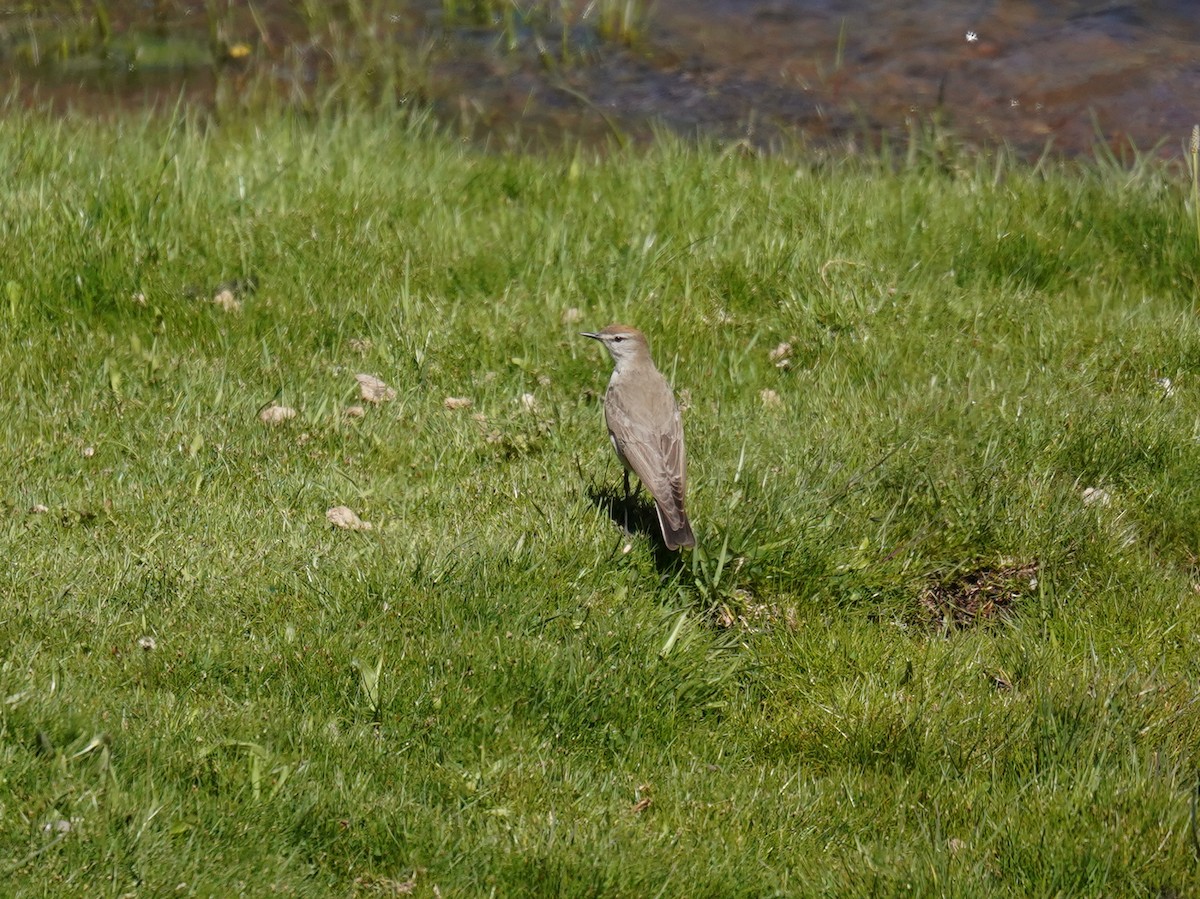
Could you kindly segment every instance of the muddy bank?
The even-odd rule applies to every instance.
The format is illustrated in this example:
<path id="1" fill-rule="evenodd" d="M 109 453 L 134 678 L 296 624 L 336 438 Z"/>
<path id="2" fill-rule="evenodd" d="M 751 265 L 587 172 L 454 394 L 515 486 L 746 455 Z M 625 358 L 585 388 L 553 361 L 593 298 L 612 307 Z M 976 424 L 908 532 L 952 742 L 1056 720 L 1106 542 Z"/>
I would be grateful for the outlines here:
<path id="1" fill-rule="evenodd" d="M 448 126 L 471 138 L 509 146 L 582 140 L 650 140 L 656 127 L 767 146 L 798 143 L 844 151 L 886 139 L 900 143 L 935 119 L 972 144 L 1007 143 L 1029 158 L 1043 153 L 1090 154 L 1098 139 L 1121 153 L 1133 146 L 1178 155 L 1200 111 L 1200 22 L 1189 2 L 1129 3 L 1000 1 L 967 4 L 937 0 L 903 5 L 877 0 L 764 0 L 662 0 L 650 6 L 492 2 L 382 3 L 368 16 L 363 4 L 229 3 L 196 4 L 169 0 L 117 0 L 81 11 L 72 3 L 39 4 L 36 12 L 0 8 L 0 88 L 22 103 L 105 113 L 116 106 L 253 104 L 268 95 L 310 103 L 321 86 L 430 105 Z M 614 8 L 638 13 L 622 21 L 611 19 Z"/>

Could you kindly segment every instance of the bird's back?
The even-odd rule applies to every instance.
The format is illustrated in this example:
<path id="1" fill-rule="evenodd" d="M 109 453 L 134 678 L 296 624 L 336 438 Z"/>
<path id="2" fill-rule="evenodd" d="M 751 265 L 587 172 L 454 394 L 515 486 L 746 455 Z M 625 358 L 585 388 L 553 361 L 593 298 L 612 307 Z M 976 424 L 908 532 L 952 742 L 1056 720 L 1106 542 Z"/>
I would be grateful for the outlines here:
<path id="1" fill-rule="evenodd" d="M 694 541 L 685 511 L 686 463 L 681 416 L 672 391 L 665 379 L 652 365 L 613 373 L 605 399 L 606 422 L 615 449 L 623 464 L 634 472 L 655 499 L 666 540 L 671 547 L 693 545 Z"/>

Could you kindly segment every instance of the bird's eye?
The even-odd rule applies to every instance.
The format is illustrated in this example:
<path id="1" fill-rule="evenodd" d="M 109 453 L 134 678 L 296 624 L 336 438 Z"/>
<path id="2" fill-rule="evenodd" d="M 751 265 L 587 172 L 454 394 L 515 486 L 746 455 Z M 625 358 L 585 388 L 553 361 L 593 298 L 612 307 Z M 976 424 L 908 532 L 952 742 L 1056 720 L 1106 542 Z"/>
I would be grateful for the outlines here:
<path id="1" fill-rule="evenodd" d="M 624 340 L 626 338 L 622 335 L 615 335 L 613 338 L 614 342 L 620 342 Z"/>

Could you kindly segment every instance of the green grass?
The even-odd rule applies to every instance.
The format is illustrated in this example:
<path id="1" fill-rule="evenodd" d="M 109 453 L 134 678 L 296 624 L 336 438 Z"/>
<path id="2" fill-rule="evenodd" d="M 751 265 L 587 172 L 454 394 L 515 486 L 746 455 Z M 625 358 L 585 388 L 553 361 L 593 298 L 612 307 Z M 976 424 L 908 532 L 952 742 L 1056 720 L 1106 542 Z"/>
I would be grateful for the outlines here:
<path id="1" fill-rule="evenodd" d="M 377 102 L 399 97 L 415 105 L 445 94 L 446 75 L 456 72 L 470 79 L 477 63 L 508 68 L 524 59 L 535 70 L 559 71 L 595 60 L 603 44 L 646 49 L 654 5 L 640 0 L 605 0 L 581 5 L 558 0 L 444 0 L 440 3 L 400 4 L 369 0 L 244 3 L 237 0 L 207 0 L 199 6 L 160 0 L 153 3 L 130 0 L 45 0 L 0 11 L 0 67 L 27 79 L 26 94 L 41 87 L 65 101 L 108 112 L 114 98 L 139 99 L 139 86 L 151 86 L 163 104 L 181 89 L 205 95 L 221 112 L 259 112 L 282 101 L 312 113 L 318 105 L 358 101 Z"/>
<path id="2" fill-rule="evenodd" d="M 753 157 L 663 139 L 650 150 L 493 156 L 448 141 L 417 117 L 347 114 L 302 124 L 274 114 L 245 125 L 121 118 L 104 125 L 9 112 L 0 135 L 0 411 L 4 573 L 0 585 L 0 873 L 9 895 L 396 895 L 601 896 L 927 895 L 982 896 L 1190 896 L 1200 890 L 1190 809 L 1199 750 L 1200 330 L 1196 320 L 1198 253 L 1187 180 L 1151 162 L 1032 169 L 995 156 L 835 162 Z M 626 539 L 602 507 L 621 482 L 599 411 L 609 363 L 576 332 L 618 320 L 644 328 L 660 366 L 686 395 L 691 507 L 702 550 L 673 562 L 646 533 Z M 1007 571 L 1002 615 L 965 617 L 935 598 Z M 358 372 L 380 376 L 398 395 L 350 420 Z M 345 503 L 374 527 L 361 533 L 330 528 L 325 510 Z M 207 300 L 233 280 L 254 284 L 231 313 Z M 272 400 L 299 413 L 275 428 L 256 417 Z"/>

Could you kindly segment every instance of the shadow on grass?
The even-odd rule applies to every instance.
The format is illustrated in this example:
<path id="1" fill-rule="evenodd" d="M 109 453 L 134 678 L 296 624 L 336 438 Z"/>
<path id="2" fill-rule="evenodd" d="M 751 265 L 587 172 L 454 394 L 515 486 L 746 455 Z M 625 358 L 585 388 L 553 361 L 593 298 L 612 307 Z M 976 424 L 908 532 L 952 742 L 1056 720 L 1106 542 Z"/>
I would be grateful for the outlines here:
<path id="1" fill-rule="evenodd" d="M 639 488 L 626 497 L 622 489 L 589 485 L 586 489 L 587 496 L 593 505 L 605 513 L 622 532 L 630 536 L 644 535 L 648 538 L 654 552 L 654 562 L 660 573 L 674 573 L 683 567 L 683 553 L 669 550 L 665 545 L 654 504 L 644 490 Z"/>

